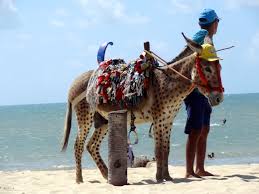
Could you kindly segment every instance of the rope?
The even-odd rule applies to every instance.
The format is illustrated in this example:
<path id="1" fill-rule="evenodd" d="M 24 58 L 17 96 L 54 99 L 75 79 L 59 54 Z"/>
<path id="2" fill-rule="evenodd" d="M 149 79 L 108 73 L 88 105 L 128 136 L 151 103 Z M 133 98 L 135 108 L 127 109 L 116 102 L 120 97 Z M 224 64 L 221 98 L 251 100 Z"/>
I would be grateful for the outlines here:
<path id="1" fill-rule="evenodd" d="M 207 88 L 207 86 L 205 85 L 200 84 L 195 82 L 182 74 L 173 68 L 168 66 L 167 62 L 163 59 L 154 53 L 155 52 L 144 50 L 146 53 L 155 58 L 163 64 L 165 65 L 163 66 L 167 66 L 167 68 L 173 71 L 186 81 L 187 81 L 192 84 L 191 88 L 189 89 L 191 90 L 197 86 L 205 88 Z M 157 68 L 158 69 L 162 71 L 163 71 L 163 69 Z"/>
<path id="2" fill-rule="evenodd" d="M 233 48 L 235 46 L 231 46 L 229 47 L 228 47 L 216 50 L 216 52 L 229 49 Z"/>
<path id="3" fill-rule="evenodd" d="M 144 50 L 146 53 L 155 58 L 159 61 L 166 66 L 167 66 L 167 68 L 173 71 L 180 76 L 191 83 L 193 83 L 193 81 L 179 72 L 173 68 L 168 66 L 167 62 L 163 59 L 154 53 L 155 52 Z"/>

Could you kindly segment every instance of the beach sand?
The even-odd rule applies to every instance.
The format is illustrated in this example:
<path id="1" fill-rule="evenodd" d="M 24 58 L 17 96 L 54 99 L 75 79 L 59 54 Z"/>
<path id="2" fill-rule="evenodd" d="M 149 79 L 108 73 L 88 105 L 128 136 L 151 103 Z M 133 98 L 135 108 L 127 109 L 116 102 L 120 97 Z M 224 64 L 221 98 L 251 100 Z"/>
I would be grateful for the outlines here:
<path id="1" fill-rule="evenodd" d="M 209 194 L 233 193 L 238 194 L 254 194 L 259 192 L 259 164 L 231 165 L 208 166 L 207 170 L 217 175 L 213 177 L 208 177 L 201 179 L 187 179 L 183 178 L 185 171 L 185 166 L 170 166 L 170 172 L 174 179 L 174 182 L 165 182 L 157 184 L 155 180 L 156 165 L 153 162 L 149 167 L 143 168 L 128 168 L 128 181 L 129 185 L 121 186 L 112 186 L 101 176 L 100 172 L 96 169 L 89 170 L 85 169 L 83 171 L 84 183 L 80 184 L 75 184 L 75 170 L 36 171 L 22 171 L 6 172 L 0 171 L 0 194 L 6 194 L 12 193 L 27 194 L 49 193 L 54 194 L 58 193 L 71 194 L 83 193 L 92 194 L 112 194 L 116 193 L 139 194 L 158 194 L 162 193 L 167 194 L 171 193 L 182 194 L 194 193 Z"/>

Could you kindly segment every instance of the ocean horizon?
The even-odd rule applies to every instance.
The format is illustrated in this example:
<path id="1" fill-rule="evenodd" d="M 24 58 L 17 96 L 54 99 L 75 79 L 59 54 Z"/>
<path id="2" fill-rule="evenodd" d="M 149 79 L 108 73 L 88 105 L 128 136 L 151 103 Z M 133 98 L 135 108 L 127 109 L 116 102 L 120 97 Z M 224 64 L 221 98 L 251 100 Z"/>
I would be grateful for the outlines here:
<path id="1" fill-rule="evenodd" d="M 0 171 L 25 170 L 42 170 L 74 168 L 75 164 L 74 159 L 73 147 L 77 131 L 77 125 L 74 113 L 68 148 L 66 152 L 60 152 L 63 135 L 64 119 L 66 111 L 66 103 L 50 103 L 46 104 L 8 105 L 0 106 Z M 214 153 L 215 157 L 212 159 L 206 158 L 206 165 L 236 164 L 259 163 L 259 93 L 251 93 L 249 94 L 226 94 L 224 101 L 221 105 L 214 107 L 211 117 L 210 133 L 208 139 L 207 154 Z M 186 118 L 185 105 L 183 105 L 176 118 L 173 125 L 173 129 L 171 137 L 169 163 L 173 165 L 185 165 L 185 146 L 187 135 L 184 134 L 184 129 Z M 150 123 L 137 125 L 137 130 L 139 138 L 139 144 L 132 146 L 135 156 L 145 155 L 150 159 L 154 157 L 154 145 L 153 140 L 148 134 Z M 82 160 L 82 164 L 83 168 L 94 168 L 96 167 L 89 154 L 85 150 Z M 107 164 L 107 136 L 103 142 L 101 148 L 101 154 Z M 225 118 L 227 123 L 222 123 Z"/>

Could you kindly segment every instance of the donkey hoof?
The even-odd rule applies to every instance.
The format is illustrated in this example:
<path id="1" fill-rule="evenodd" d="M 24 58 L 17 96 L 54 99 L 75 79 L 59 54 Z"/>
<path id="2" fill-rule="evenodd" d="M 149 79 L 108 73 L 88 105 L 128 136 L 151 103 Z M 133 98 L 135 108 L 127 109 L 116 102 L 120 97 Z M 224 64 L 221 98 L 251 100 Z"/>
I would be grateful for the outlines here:
<path id="1" fill-rule="evenodd" d="M 159 171 L 156 173 L 156 177 L 157 183 L 159 183 L 163 182 L 163 178 L 162 173 L 163 172 Z"/>
<path id="2" fill-rule="evenodd" d="M 161 178 L 162 179 L 156 179 L 157 181 L 157 183 L 161 183 L 165 181 Z"/>
<path id="3" fill-rule="evenodd" d="M 100 170 L 102 175 L 104 179 L 108 180 L 108 169 L 106 168 L 104 169 L 102 169 Z"/>
<path id="4" fill-rule="evenodd" d="M 103 178 L 107 180 L 108 180 L 108 174 L 102 174 Z"/>
<path id="5" fill-rule="evenodd" d="M 162 176 L 156 176 L 157 183 L 162 183 L 164 181 Z"/>
<path id="6" fill-rule="evenodd" d="M 173 181 L 173 178 L 169 175 L 163 178 L 167 181 Z"/>
<path id="7" fill-rule="evenodd" d="M 77 185 L 78 184 L 83 183 L 83 178 L 81 177 L 77 177 L 76 180 Z"/>

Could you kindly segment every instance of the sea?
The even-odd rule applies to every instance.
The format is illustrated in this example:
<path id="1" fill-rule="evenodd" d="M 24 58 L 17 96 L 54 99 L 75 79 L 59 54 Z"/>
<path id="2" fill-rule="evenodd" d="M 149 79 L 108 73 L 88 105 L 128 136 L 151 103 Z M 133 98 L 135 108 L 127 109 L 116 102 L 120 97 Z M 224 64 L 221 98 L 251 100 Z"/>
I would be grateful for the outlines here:
<path id="1" fill-rule="evenodd" d="M 74 145 L 74 141 L 78 130 L 74 113 L 73 116 L 73 121 L 68 148 L 66 152 L 61 152 L 61 143 L 63 136 L 64 119 L 66 110 L 66 103 L 54 103 L 50 104 L 17 105 L 7 106 L 0 106 L 0 170 L 5 171 L 28 170 L 44 170 L 67 169 L 73 169 L 75 165 L 73 149 Z M 259 92 L 252 94 L 226 94 L 223 103 L 213 108 L 211 119 L 210 131 L 207 144 L 207 154 L 214 153 L 214 157 L 210 158 L 206 156 L 206 165 L 240 164 L 259 163 Z M 169 162 L 172 165 L 185 165 L 185 148 L 187 136 L 184 132 L 186 117 L 185 105 L 183 105 L 174 122 L 171 136 Z M 149 136 L 150 123 L 137 125 L 137 129 L 139 140 L 138 144 L 133 145 L 133 150 L 136 157 L 146 156 L 151 159 L 154 157 L 154 141 Z M 86 150 L 83 155 L 82 162 L 83 168 L 96 168 L 95 164 Z M 108 144 L 106 136 L 101 147 L 101 154 L 107 163 Z"/>

